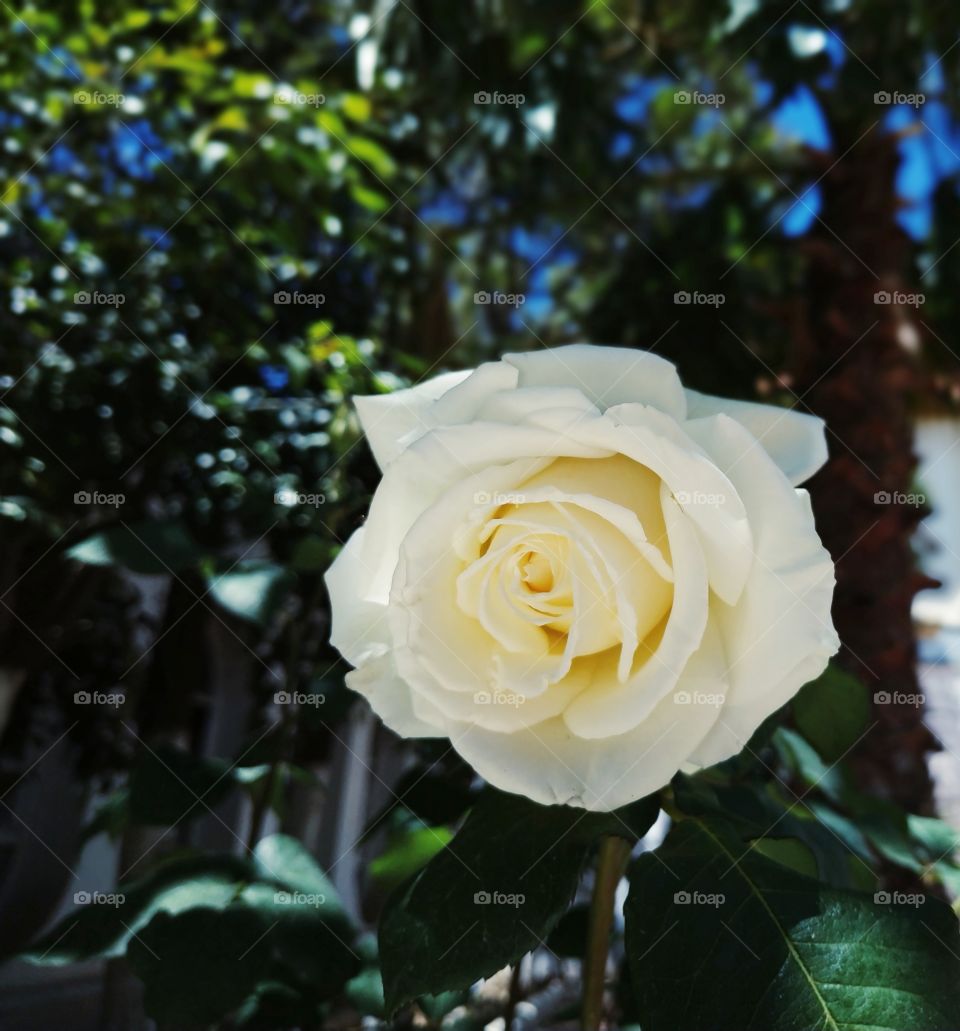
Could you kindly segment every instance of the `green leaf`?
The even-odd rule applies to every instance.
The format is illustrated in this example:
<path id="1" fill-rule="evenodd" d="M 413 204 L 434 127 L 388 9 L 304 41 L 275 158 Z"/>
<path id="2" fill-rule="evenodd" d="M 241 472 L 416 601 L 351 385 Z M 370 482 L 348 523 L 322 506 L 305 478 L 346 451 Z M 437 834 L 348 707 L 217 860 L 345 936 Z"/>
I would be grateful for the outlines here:
<path id="1" fill-rule="evenodd" d="M 866 839 L 852 822 L 821 802 L 807 798 L 799 801 L 790 791 L 782 798 L 777 785 L 755 786 L 713 783 L 703 773 L 692 777 L 678 775 L 673 782 L 674 798 L 680 810 L 689 815 L 721 818 L 734 826 L 743 839 L 799 839 L 816 856 L 820 880 L 836 887 L 865 889 L 874 885 L 875 877 L 869 864 L 874 858 Z"/>
<path id="2" fill-rule="evenodd" d="M 370 863 L 368 868 L 371 877 L 386 889 L 391 890 L 415 873 L 421 868 L 452 840 L 453 834 L 446 827 L 408 827 L 393 840 L 385 851 Z"/>
<path id="3" fill-rule="evenodd" d="M 254 850 L 254 858 L 257 870 L 263 878 L 285 884 L 289 888 L 309 894 L 314 893 L 324 894 L 336 899 L 336 894 L 327 876 L 307 849 L 296 839 L 287 835 L 276 834 L 260 839 Z"/>
<path id="4" fill-rule="evenodd" d="M 801 733 L 816 749 L 826 762 L 833 762 L 841 758 L 860 736 L 870 716 L 870 702 L 866 687 L 855 677 L 831 664 L 818 679 L 807 684 L 795 697 L 792 703 L 794 718 Z"/>
<path id="5" fill-rule="evenodd" d="M 210 595 L 224 608 L 239 617 L 261 625 L 267 624 L 290 589 L 293 578 L 289 571 L 282 566 L 270 563 L 252 563 L 220 575 L 211 575 L 207 581 Z"/>
<path id="6" fill-rule="evenodd" d="M 753 851 L 796 872 L 814 879 L 818 879 L 818 866 L 815 856 L 808 846 L 797 838 L 771 838 L 765 837 L 749 842 Z"/>
<path id="7" fill-rule="evenodd" d="M 527 799 L 490 790 L 481 798 L 452 842 L 388 901 L 380 923 L 380 952 L 387 1009 L 390 1013 L 421 995 L 462 989 L 515 961 L 539 944 L 549 933 L 573 899 L 582 868 L 594 842 L 603 834 L 616 834 L 634 840 L 653 824 L 659 809 L 655 799 L 646 799 L 615 813 L 594 813 L 562 806 L 540 806 Z"/>
<path id="8" fill-rule="evenodd" d="M 352 1004 L 361 1015 L 370 1016 L 382 1019 L 385 1015 L 383 989 L 380 971 L 375 968 L 365 968 L 346 985 L 345 993 Z"/>
<path id="9" fill-rule="evenodd" d="M 130 942 L 127 952 L 128 960 L 144 983 L 144 1005 L 149 1015 L 162 1024 L 166 1022 L 178 1026 L 218 1022 L 243 1002 L 267 972 L 271 957 L 271 948 L 268 939 L 269 925 L 258 911 L 236 904 L 221 911 L 201 907 L 175 916 L 160 914 Z"/>
<path id="10" fill-rule="evenodd" d="M 625 912 L 627 954 L 640 1022 L 646 1031 L 709 1030 L 714 1031 L 782 1031 L 859 1029 L 907 1031 L 951 1028 L 960 1009 L 960 939 L 955 918 L 947 906 L 929 897 L 913 906 L 853 892 L 830 889 L 748 849 L 723 821 L 685 820 L 675 827 L 655 856 L 642 855 L 633 866 Z"/>
<path id="11" fill-rule="evenodd" d="M 60 965 L 97 957 L 109 957 L 122 955 L 130 939 L 158 913 L 177 914 L 196 907 L 223 908 L 235 899 L 245 880 L 253 874 L 249 863 L 237 858 L 188 854 L 167 858 L 142 878 L 121 883 L 114 893 L 118 904 L 76 903 L 74 912 L 67 916 L 25 954 L 26 959 L 40 965 Z"/>
<path id="12" fill-rule="evenodd" d="M 782 759 L 805 783 L 810 790 L 815 788 L 836 803 L 843 800 L 845 789 L 841 767 L 827 765 L 812 746 L 803 737 L 788 728 L 780 727 L 774 734 L 773 741 Z"/>
<path id="13" fill-rule="evenodd" d="M 338 993 L 343 986 L 360 969 L 360 957 L 353 947 L 354 933 L 331 886 L 326 889 L 328 893 L 280 890 L 274 885 L 258 883 L 246 887 L 237 901 L 256 910 L 270 929 L 270 942 L 276 962 L 284 968 L 293 983 L 306 986 L 321 998 L 328 998 Z"/>
<path id="14" fill-rule="evenodd" d="M 99 566 L 116 565 L 144 574 L 164 574 L 175 573 L 197 564 L 203 556 L 203 552 L 190 535 L 184 525 L 176 522 L 142 522 L 110 527 L 79 542 L 66 551 L 67 557 L 86 564 Z"/>

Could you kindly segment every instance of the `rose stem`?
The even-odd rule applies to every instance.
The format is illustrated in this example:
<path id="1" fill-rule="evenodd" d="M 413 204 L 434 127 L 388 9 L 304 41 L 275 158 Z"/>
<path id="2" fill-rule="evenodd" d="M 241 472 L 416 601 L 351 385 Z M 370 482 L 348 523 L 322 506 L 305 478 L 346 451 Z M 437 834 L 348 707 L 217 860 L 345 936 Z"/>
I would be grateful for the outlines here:
<path id="1" fill-rule="evenodd" d="M 595 1031 L 599 1028 L 602 1012 L 607 960 L 616 889 L 625 871 L 631 850 L 630 842 L 617 836 L 606 836 L 601 840 L 595 877 L 583 971 L 583 999 L 581 1024 L 584 1031 Z"/>

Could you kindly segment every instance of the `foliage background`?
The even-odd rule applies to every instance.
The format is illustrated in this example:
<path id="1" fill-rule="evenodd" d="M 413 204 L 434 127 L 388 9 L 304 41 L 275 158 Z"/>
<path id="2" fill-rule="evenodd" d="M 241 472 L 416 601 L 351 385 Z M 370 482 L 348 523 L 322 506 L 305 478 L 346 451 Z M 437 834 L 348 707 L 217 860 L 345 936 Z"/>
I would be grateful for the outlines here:
<path id="1" fill-rule="evenodd" d="M 377 1011 L 375 950 L 368 937 L 388 892 L 447 842 L 477 787 L 451 752 L 400 746 L 368 723 L 342 687 L 343 666 L 329 647 L 322 571 L 362 517 L 377 475 L 348 400 L 513 350 L 584 339 L 650 348 L 675 361 L 691 386 L 817 411 L 830 425 L 832 461 L 812 484 L 820 529 L 838 564 L 844 711 L 868 704 L 851 685 L 916 692 L 910 598 L 921 585 L 909 538 L 920 512 L 873 499 L 912 487 L 911 420 L 916 412 L 956 404 L 956 354 L 958 27 L 953 5 L 852 0 L 708 2 L 432 0 L 125 3 L 3 5 L 0 78 L 0 657 L 8 717 L 3 736 L 7 876 L 21 879 L 28 847 L 37 890 L 4 895 L 4 953 L 23 951 L 81 887 L 75 869 L 84 841 L 113 840 L 118 873 L 185 885 L 206 902 L 241 877 L 254 902 L 155 918 L 147 941 L 230 941 L 257 913 L 257 864 L 273 848 L 298 872 L 272 885 L 328 884 L 280 831 L 332 866 L 334 829 L 360 797 L 363 808 L 345 908 L 287 931 L 276 952 L 193 985 L 190 970 L 212 956 L 184 952 L 174 975 L 135 953 L 109 960 L 101 1004 L 116 1026 L 141 1026 L 136 984 L 147 983 L 146 1008 L 166 1026 L 313 1026 Z M 924 753 L 936 744 L 914 707 L 875 707 L 834 754 L 813 721 L 799 727 L 829 763 L 843 755 L 849 795 L 834 795 L 863 864 L 888 883 L 914 884 L 931 866 L 897 814 L 898 847 L 863 837 L 865 797 L 932 815 Z M 796 742 L 781 736 L 750 774 L 758 791 L 823 790 Z M 435 1024 L 458 1005 L 458 1020 L 525 1019 L 516 982 L 503 999 L 433 1001 L 421 1008 Z M 45 957 L 65 961 L 128 947 L 114 927 Z M 577 985 L 555 942 L 551 970 L 525 969 L 521 995 L 545 980 Z M 72 813 L 51 828 L 35 817 L 54 792 Z M 324 698 L 323 705 L 277 703 L 277 691 Z M 876 302 L 880 292 L 924 295 L 923 304 Z M 689 293 L 722 295 L 722 303 L 683 303 Z M 630 1013 L 625 986 L 611 1012 Z M 123 693 L 122 705 L 85 700 Z"/>

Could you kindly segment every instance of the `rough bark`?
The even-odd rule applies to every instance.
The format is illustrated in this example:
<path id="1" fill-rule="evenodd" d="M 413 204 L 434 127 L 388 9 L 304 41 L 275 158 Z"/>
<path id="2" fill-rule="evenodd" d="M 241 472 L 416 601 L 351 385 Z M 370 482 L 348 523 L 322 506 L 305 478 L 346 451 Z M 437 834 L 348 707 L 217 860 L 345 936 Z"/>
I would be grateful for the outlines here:
<path id="1" fill-rule="evenodd" d="M 810 484 L 821 533 L 838 567 L 833 617 L 844 645 L 839 662 L 863 680 L 872 693 L 918 694 L 914 632 L 910 612 L 912 598 L 924 581 L 915 568 L 910 539 L 922 512 L 909 504 L 885 502 L 885 496 L 909 495 L 916 462 L 912 449 L 912 405 L 922 380 L 917 358 L 919 327 L 913 308 L 875 301 L 878 291 L 911 291 L 904 279 L 909 243 L 896 221 L 895 171 L 898 158 L 894 140 L 877 126 L 857 142 L 863 127 L 833 125 L 834 154 L 850 153 L 830 168 L 822 182 L 823 210 L 810 242 L 807 317 L 797 329 L 796 388 L 810 410 L 827 420 L 831 460 Z M 851 755 L 862 788 L 918 811 L 930 807 L 932 791 L 924 754 L 936 746 L 922 721 L 923 711 L 910 704 L 879 704 L 874 699 L 872 719 L 876 724 Z"/>

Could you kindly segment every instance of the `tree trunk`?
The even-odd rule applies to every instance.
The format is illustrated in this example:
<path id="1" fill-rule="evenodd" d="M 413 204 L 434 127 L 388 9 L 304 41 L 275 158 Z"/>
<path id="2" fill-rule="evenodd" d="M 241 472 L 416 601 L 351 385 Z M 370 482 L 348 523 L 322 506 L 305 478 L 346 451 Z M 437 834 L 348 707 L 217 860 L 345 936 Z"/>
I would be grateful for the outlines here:
<path id="1" fill-rule="evenodd" d="M 872 727 L 850 757 L 862 788 L 918 811 L 929 811 L 932 795 L 925 754 L 936 745 L 922 721 L 922 710 L 909 703 L 887 703 L 886 696 L 919 694 L 910 603 L 923 581 L 914 565 L 910 540 L 923 511 L 896 498 L 909 494 L 916 462 L 912 449 L 912 399 L 922 383 L 917 358 L 920 336 L 914 308 L 885 302 L 878 293 L 910 290 L 903 278 L 910 244 L 896 222 L 895 173 L 898 159 L 895 140 L 877 125 L 860 138 L 864 127 L 832 125 L 835 155 L 845 155 L 822 179 L 823 209 L 809 240 L 810 255 L 807 317 L 797 329 L 796 390 L 808 407 L 827 422 L 831 460 L 809 484 L 824 541 L 838 565 L 833 618 L 844 645 L 839 662 L 862 679 L 872 693 Z"/>

